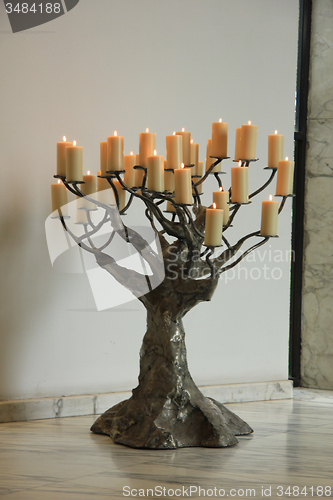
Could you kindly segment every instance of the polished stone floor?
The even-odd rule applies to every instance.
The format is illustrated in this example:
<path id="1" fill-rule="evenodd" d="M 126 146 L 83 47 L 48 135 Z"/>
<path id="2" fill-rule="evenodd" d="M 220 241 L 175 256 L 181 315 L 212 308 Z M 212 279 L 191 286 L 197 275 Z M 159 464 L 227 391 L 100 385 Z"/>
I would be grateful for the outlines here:
<path id="1" fill-rule="evenodd" d="M 295 390 L 294 400 L 284 400 L 230 404 L 229 408 L 248 422 L 254 429 L 254 435 L 239 438 L 239 445 L 225 449 L 192 448 L 166 451 L 137 450 L 113 444 L 109 437 L 91 434 L 88 429 L 96 417 L 89 416 L 0 424 L 0 498 L 6 500 L 103 500 L 110 498 L 142 497 L 157 498 L 218 498 L 225 496 L 236 498 L 292 498 L 333 497 L 333 391 Z"/>

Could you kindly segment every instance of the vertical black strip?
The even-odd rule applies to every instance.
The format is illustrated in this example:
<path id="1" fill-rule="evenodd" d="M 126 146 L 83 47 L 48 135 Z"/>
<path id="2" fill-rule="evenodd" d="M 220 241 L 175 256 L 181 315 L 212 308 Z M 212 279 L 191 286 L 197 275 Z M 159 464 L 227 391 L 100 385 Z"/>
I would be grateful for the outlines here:
<path id="1" fill-rule="evenodd" d="M 309 83 L 310 42 L 311 26 L 312 0 L 300 0 L 299 13 L 299 28 L 298 53 L 296 108 L 295 133 L 295 192 L 296 196 L 293 200 L 292 235 L 292 243 L 293 257 L 291 267 L 291 301 L 290 324 L 289 367 L 289 377 L 296 387 L 300 386 L 301 380 L 301 325 L 302 303 L 302 279 L 303 257 L 304 217 L 304 197 L 305 175 L 307 120 L 308 93 Z"/>

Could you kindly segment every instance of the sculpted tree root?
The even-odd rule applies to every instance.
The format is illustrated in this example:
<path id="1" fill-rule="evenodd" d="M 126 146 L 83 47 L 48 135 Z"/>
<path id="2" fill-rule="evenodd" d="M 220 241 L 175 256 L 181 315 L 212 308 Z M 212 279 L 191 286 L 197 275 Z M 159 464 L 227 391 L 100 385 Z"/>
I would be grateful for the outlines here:
<path id="1" fill-rule="evenodd" d="M 195 404 L 189 401 L 185 402 L 179 407 L 176 402 L 162 398 L 146 399 L 138 399 L 133 397 L 114 406 L 101 415 L 91 428 L 94 433 L 110 435 L 114 442 L 137 448 L 166 449 L 195 446 L 208 447 L 227 447 L 238 443 L 236 436 L 245 435 L 253 432 L 249 425 L 220 403 L 210 398 L 202 396 Z"/>

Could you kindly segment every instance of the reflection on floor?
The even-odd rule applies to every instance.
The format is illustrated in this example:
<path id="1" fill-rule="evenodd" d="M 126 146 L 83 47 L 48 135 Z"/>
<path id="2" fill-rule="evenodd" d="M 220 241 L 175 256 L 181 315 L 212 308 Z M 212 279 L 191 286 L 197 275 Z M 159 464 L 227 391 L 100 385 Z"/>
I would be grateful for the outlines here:
<path id="1" fill-rule="evenodd" d="M 233 404 L 227 405 L 254 428 L 254 435 L 239 438 L 239 445 L 225 449 L 191 448 L 165 451 L 137 450 L 114 444 L 109 437 L 91 434 L 88 429 L 96 417 L 92 416 L 0 424 L 0 500 L 92 500 L 133 497 L 166 498 L 218 498 L 225 496 L 236 498 L 289 498 L 333 497 L 333 391 L 295 390 L 295 400 L 286 400 Z"/>

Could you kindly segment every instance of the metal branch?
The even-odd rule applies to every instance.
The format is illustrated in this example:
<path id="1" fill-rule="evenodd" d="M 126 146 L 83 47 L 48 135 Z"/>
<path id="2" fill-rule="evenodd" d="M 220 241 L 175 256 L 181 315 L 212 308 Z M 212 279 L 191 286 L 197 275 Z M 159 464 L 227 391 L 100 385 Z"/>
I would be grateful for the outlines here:
<path id="1" fill-rule="evenodd" d="M 213 163 L 211 164 L 209 168 L 204 175 L 198 182 L 194 183 L 194 186 L 197 186 L 204 182 L 207 178 L 210 173 L 212 172 L 216 165 L 218 165 L 222 160 L 223 159 L 218 159 Z"/>
<path id="2" fill-rule="evenodd" d="M 281 202 L 280 206 L 278 210 L 278 214 L 280 214 L 281 213 L 283 209 L 285 204 L 288 197 L 286 196 L 284 196 L 281 201 Z"/>
<path id="3" fill-rule="evenodd" d="M 271 174 L 270 177 L 266 183 L 265 183 L 258 189 L 249 195 L 249 199 L 250 199 L 258 194 L 264 190 L 272 181 L 273 180 L 277 170 L 275 169 L 273 169 Z"/>
<path id="4" fill-rule="evenodd" d="M 131 205 L 134 198 L 134 196 L 131 192 L 130 197 L 125 207 L 119 212 L 120 214 L 121 215 L 122 215 L 128 210 Z"/>
<path id="5" fill-rule="evenodd" d="M 121 178 L 119 173 L 115 171 L 115 174 L 122 187 L 127 191 L 143 201 L 153 214 L 166 232 L 171 236 L 178 238 L 184 238 L 184 231 L 181 224 L 166 219 L 159 208 L 148 196 L 144 191 L 140 194 L 127 186 L 126 185 Z M 160 195 L 159 197 L 163 199 L 172 201 L 171 197 Z"/>
<path id="6" fill-rule="evenodd" d="M 231 225 L 235 216 L 239 210 L 241 206 L 241 204 L 238 204 L 231 208 L 233 208 L 233 213 L 231 214 L 227 223 L 223 228 L 223 231 L 226 231 Z"/>
<path id="7" fill-rule="evenodd" d="M 225 268 L 220 269 L 219 274 L 221 274 L 230 269 L 234 267 L 246 257 L 249 253 L 258 248 L 264 244 L 269 240 L 269 237 L 265 236 L 263 236 L 263 240 L 260 242 L 254 245 L 248 249 L 237 259 L 231 264 L 230 265 L 225 267 Z M 256 234 L 259 235 L 259 230 L 257 233 L 253 233 L 250 235 L 248 235 L 248 237 L 252 236 Z"/>

